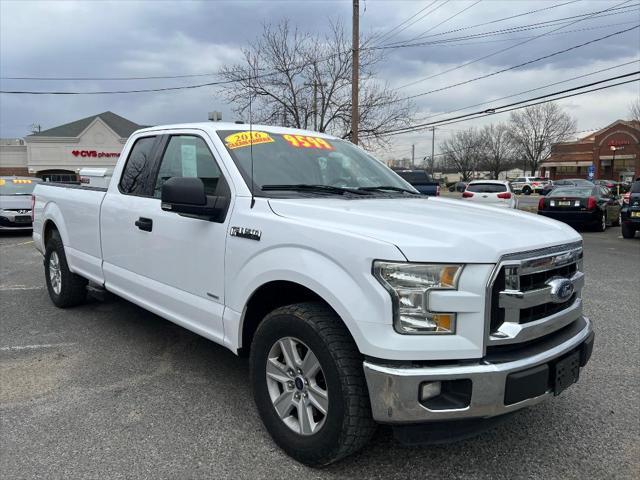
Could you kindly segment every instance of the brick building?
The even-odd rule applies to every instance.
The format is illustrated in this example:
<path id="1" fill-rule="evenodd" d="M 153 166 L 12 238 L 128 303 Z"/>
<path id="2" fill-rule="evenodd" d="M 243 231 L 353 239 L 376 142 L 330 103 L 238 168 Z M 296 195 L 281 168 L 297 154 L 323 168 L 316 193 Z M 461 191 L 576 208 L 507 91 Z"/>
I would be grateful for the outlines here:
<path id="1" fill-rule="evenodd" d="M 640 177 L 640 123 L 633 121 L 619 120 L 598 131 L 576 141 L 558 143 L 552 146 L 550 158 L 540 164 L 540 176 L 547 176 L 552 179 L 573 178 L 588 178 L 588 169 L 592 164 L 595 168 L 595 179 L 607 179 L 619 181 L 630 181 Z"/>

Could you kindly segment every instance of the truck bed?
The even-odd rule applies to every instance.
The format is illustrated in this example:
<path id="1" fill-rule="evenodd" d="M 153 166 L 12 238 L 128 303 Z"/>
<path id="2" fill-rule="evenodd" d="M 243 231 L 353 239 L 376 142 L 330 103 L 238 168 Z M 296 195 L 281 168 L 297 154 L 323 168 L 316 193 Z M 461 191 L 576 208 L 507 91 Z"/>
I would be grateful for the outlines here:
<path id="1" fill-rule="evenodd" d="M 34 191 L 36 202 L 34 207 L 35 217 L 33 232 L 36 247 L 43 253 L 46 247 L 44 243 L 45 226 L 42 221 L 45 212 L 50 213 L 58 228 L 64 244 L 68 263 L 71 270 L 89 279 L 102 283 L 103 279 L 101 264 L 102 258 L 100 235 L 100 207 L 106 194 L 106 188 L 72 184 L 56 183 L 43 183 L 38 185 Z"/>

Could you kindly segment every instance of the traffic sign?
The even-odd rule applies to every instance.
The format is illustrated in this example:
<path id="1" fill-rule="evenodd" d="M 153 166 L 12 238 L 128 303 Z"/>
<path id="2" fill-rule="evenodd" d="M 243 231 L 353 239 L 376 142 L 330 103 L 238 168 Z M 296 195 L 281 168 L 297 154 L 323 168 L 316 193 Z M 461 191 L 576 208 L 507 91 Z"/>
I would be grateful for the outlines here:
<path id="1" fill-rule="evenodd" d="M 593 179 L 595 175 L 595 165 L 591 164 L 593 165 L 588 166 L 588 177 L 589 179 Z"/>

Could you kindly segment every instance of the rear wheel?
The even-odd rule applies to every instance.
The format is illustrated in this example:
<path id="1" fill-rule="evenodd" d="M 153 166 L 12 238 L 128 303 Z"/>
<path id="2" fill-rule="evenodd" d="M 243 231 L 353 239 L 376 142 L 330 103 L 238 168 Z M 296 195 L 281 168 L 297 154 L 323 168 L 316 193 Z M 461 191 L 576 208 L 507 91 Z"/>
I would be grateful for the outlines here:
<path id="1" fill-rule="evenodd" d="M 623 238 L 627 239 L 634 238 L 635 234 L 635 229 L 628 224 L 623 223 L 621 229 Z"/>
<path id="2" fill-rule="evenodd" d="M 355 452 L 366 444 L 375 430 L 376 425 L 372 418 L 367 387 L 362 366 L 362 357 L 348 331 L 334 312 L 322 303 L 302 303 L 279 308 L 269 314 L 260 324 L 251 347 L 251 373 L 255 402 L 263 423 L 274 440 L 288 455 L 305 464 L 312 466 L 327 465 Z"/>
<path id="3" fill-rule="evenodd" d="M 58 232 L 55 231 L 47 243 L 45 253 L 44 261 L 45 279 L 49 295 L 52 301 L 57 307 L 64 308 L 81 304 L 86 300 L 87 292 L 86 288 L 88 281 L 82 277 L 70 271 L 67 262 L 63 244 Z"/>
<path id="4" fill-rule="evenodd" d="M 525 195 L 530 195 L 532 192 L 531 188 L 528 186 L 524 186 L 522 189 L 522 193 Z"/>

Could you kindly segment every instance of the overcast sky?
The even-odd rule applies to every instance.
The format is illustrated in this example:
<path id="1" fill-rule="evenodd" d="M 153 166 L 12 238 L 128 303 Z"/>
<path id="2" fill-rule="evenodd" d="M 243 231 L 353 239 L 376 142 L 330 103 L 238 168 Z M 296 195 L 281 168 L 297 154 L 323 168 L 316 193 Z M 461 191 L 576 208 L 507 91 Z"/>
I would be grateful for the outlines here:
<path id="1" fill-rule="evenodd" d="M 286 17 L 302 30 L 323 33 L 330 20 L 341 20 L 350 27 L 352 1 L 98 1 L 56 1 L 0 0 L 0 77 L 107 77 L 197 74 L 214 73 L 222 66 L 238 62 L 242 50 L 256 38 L 265 23 L 274 23 Z M 513 19 L 450 33 L 446 32 L 568 2 L 510 0 L 390 1 L 361 0 L 361 33 L 384 35 L 400 23 L 401 27 L 382 38 L 380 44 L 407 42 L 429 30 L 425 42 L 522 26 L 619 7 L 628 7 L 597 18 L 577 18 L 529 30 L 445 44 L 388 49 L 378 77 L 407 97 L 471 79 L 640 24 L 639 1 L 577 1 Z M 462 112 L 477 110 L 640 70 L 640 29 L 636 29 L 521 68 L 414 99 L 419 117 L 428 117 L 600 70 L 604 70 L 600 73 Z M 221 110 L 226 120 L 235 120 L 231 106 L 226 104 L 213 87 L 180 91 L 122 95 L 68 96 L 33 96 L 0 94 L 0 137 L 22 137 L 29 132 L 29 124 L 38 123 L 45 129 L 108 110 L 145 125 L 206 120 L 208 111 Z M 640 95 L 638 82 L 558 102 L 577 119 L 579 130 L 598 129 L 619 118 L 627 118 L 629 103 Z M 194 78 L 134 81 L 68 81 L 1 80 L 1 90 L 101 90 L 151 88 L 201 83 L 216 80 L 216 76 Z M 394 137 L 392 148 L 378 153 L 384 158 L 409 156 L 414 142 L 417 158 L 431 152 L 431 133 L 424 132 Z M 436 132 L 436 144 L 455 130 L 509 119 L 503 114 L 443 127 Z M 440 73 L 485 56 L 489 57 L 445 74 Z M 525 44 L 491 55 L 527 40 Z M 436 74 L 433 78 L 402 87 Z M 427 6 L 409 22 L 402 23 Z"/>

